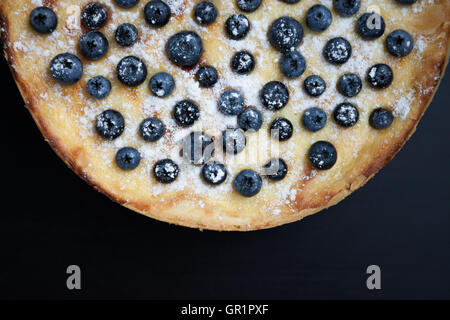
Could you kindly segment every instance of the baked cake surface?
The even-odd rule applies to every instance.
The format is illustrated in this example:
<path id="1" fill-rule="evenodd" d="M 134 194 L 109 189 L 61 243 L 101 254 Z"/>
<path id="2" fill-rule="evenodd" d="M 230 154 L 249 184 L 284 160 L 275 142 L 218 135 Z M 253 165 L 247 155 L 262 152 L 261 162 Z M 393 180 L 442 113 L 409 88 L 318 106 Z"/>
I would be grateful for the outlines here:
<path id="1" fill-rule="evenodd" d="M 411 4 L 402 4 L 393 0 L 361 0 L 360 10 L 347 18 L 338 13 L 332 0 L 304 0 L 291 4 L 278 0 L 263 0 L 254 12 L 245 12 L 233 1 L 212 0 L 219 15 L 210 25 L 200 24 L 194 15 L 194 8 L 201 1 L 185 0 L 164 0 L 170 9 L 170 20 L 162 26 L 151 25 L 145 18 L 144 9 L 148 2 L 143 0 L 129 8 L 120 7 L 117 2 L 127 3 L 132 1 L 96 1 L 106 9 L 107 18 L 103 26 L 94 28 L 105 36 L 109 45 L 105 56 L 88 59 L 80 44 L 81 37 L 90 31 L 80 17 L 90 0 L 0 0 L 1 28 L 5 54 L 26 105 L 47 141 L 69 167 L 90 184 L 114 200 L 135 211 L 163 221 L 203 229 L 228 230 L 251 230 L 271 227 L 298 220 L 337 203 L 365 183 L 395 155 L 411 135 L 436 90 L 447 63 L 450 26 L 450 2 L 446 0 L 419 0 Z M 245 109 L 253 106 L 263 117 L 262 127 L 256 132 L 246 131 L 246 146 L 238 154 L 228 154 L 222 150 L 223 131 L 239 127 L 238 116 L 226 114 L 219 107 L 220 97 L 231 88 L 242 94 Z M 296 50 L 305 58 L 307 68 L 300 76 L 290 79 L 279 70 L 283 54 L 269 40 L 270 26 L 283 15 L 293 18 L 302 24 L 303 36 Z M 203 163 L 191 164 L 181 151 L 185 139 L 193 132 L 204 132 L 211 138 L 215 147 L 211 160 L 224 164 L 227 174 L 224 182 L 213 186 L 202 178 Z M 201 38 L 203 50 L 199 61 L 187 67 L 168 55 L 168 39 L 182 31 L 193 31 Z M 84 66 L 81 79 L 72 84 L 58 82 L 49 67 L 53 58 L 61 53 L 70 53 L 78 57 Z M 143 83 L 130 86 L 119 80 L 117 67 L 124 57 L 138 57 L 146 65 L 147 75 Z M 104 139 L 96 128 L 97 117 L 106 110 L 117 110 L 124 118 L 124 131 L 113 139 Z M 415 41 L 412 51 L 404 57 L 395 56 L 387 51 L 386 37 L 398 28 L 407 31 Z M 282 82 L 290 94 L 287 104 L 281 108 L 264 105 L 261 96 L 261 89 L 272 80 Z M 323 52 L 328 40 L 341 36 L 350 42 L 352 52 L 347 62 L 340 64 L 330 63 Z M 364 39 L 357 30 L 358 20 L 365 13 L 377 13 L 384 19 L 385 33 L 370 40 Z M 30 25 L 30 12 L 41 5 L 50 8 L 57 16 L 57 27 L 44 35 Z M 323 31 L 312 31 L 305 21 L 308 9 L 320 3 L 332 11 L 332 24 Z M 327 169 L 311 160 L 311 148 L 318 140 L 333 144 L 337 154 L 336 162 Z M 246 197 L 236 184 L 238 174 L 246 169 L 254 170 L 261 179 L 260 192 Z M 160 72 L 166 72 L 173 77 L 176 86 L 167 97 L 160 97 L 149 89 L 150 78 Z M 393 70 L 393 81 L 386 89 L 375 88 L 369 82 L 371 66 L 384 63 Z M 199 108 L 199 120 L 182 125 L 174 119 L 174 106 L 184 99 L 193 103 Z M 226 21 L 234 14 L 243 14 L 248 18 L 250 29 L 243 39 L 233 40 L 226 30 Z M 150 117 L 158 118 L 164 125 L 163 137 L 153 142 L 145 141 L 140 134 L 140 123 Z M 327 116 L 326 126 L 315 132 L 307 129 L 302 122 L 305 110 L 313 107 L 320 108 Z M 95 76 L 103 76 L 110 81 L 111 91 L 105 98 L 99 99 L 87 94 L 87 82 Z M 155 175 L 155 164 L 164 159 L 170 159 L 177 164 L 178 174 L 171 183 L 163 183 Z M 264 165 L 275 156 L 283 159 L 287 166 L 287 175 L 279 182 L 264 176 Z M 135 43 L 125 48 L 115 40 L 116 29 L 125 22 L 135 25 L 139 35 Z M 124 170 L 116 160 L 117 151 L 125 147 L 133 147 L 141 157 L 136 168 Z M 348 97 L 339 88 L 338 80 L 349 72 L 360 77 L 362 88 L 356 96 Z M 248 51 L 254 59 L 254 67 L 248 74 L 241 74 L 233 70 L 231 62 L 236 52 Z M 279 117 L 289 119 L 293 128 L 292 137 L 280 142 L 271 135 L 270 126 Z M 337 106 L 345 101 L 357 107 L 359 118 L 346 128 L 335 115 Z M 319 97 L 307 95 L 303 82 L 311 75 L 319 75 L 326 82 L 326 89 Z M 203 66 L 214 66 L 218 73 L 218 81 L 210 89 L 199 85 L 197 72 Z M 371 125 L 369 119 L 374 111 L 381 107 L 395 117 L 389 127 L 380 130 Z"/>

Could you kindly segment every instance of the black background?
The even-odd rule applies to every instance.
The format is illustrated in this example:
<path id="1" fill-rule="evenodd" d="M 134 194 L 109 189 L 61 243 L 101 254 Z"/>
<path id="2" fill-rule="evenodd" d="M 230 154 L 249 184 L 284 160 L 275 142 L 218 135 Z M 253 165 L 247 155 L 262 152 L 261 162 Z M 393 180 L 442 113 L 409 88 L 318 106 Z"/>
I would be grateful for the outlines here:
<path id="1" fill-rule="evenodd" d="M 3 133 L 1 159 L 3 197 L 0 221 L 0 298 L 69 298 L 225 299 L 435 299 L 450 298 L 450 173 L 449 166 L 450 77 L 445 78 L 436 97 L 419 126 L 418 131 L 394 160 L 363 188 L 338 205 L 302 221 L 273 229 L 247 233 L 203 232 L 159 222 L 129 211 L 96 192 L 66 167 L 43 139 L 27 110 L 3 60 L 2 63 L 2 125 Z M 82 291 L 66 290 L 66 267 L 73 263 L 82 268 Z M 382 290 L 371 291 L 366 288 L 366 268 L 373 264 L 380 265 L 382 273 Z"/>

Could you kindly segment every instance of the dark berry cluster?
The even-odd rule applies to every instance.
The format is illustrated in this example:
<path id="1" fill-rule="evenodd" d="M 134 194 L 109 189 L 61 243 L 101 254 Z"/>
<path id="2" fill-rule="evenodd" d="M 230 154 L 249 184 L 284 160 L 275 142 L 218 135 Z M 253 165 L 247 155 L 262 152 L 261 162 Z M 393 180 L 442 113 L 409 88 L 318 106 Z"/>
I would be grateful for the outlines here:
<path id="1" fill-rule="evenodd" d="M 237 127 L 226 130 L 222 133 L 222 145 L 225 153 L 233 155 L 243 152 L 247 142 L 246 134 L 261 129 L 264 116 L 256 107 L 245 106 L 244 93 L 230 87 L 222 92 L 218 100 L 218 110 L 226 116 L 237 116 Z M 307 71 L 307 61 L 298 49 L 302 42 L 305 31 L 300 21 L 290 16 L 282 16 L 271 22 L 268 29 L 268 41 L 280 54 L 280 73 L 288 79 L 297 79 Z M 81 22 L 86 31 L 79 39 L 79 48 L 83 58 L 94 61 L 99 60 L 108 55 L 109 41 L 100 30 L 108 23 L 109 14 L 107 8 L 99 3 L 93 2 L 86 5 L 81 11 Z M 228 173 L 224 164 L 211 160 L 214 152 L 214 138 L 203 132 L 192 132 L 183 142 L 182 154 L 189 163 L 202 166 L 201 175 L 206 184 L 215 185 L 223 183 L 227 178 Z M 204 50 L 203 42 L 197 32 L 183 30 L 169 37 L 165 47 L 166 56 L 175 65 L 184 69 L 192 69 L 201 63 Z M 360 75 L 351 72 L 343 73 L 337 80 L 337 91 L 348 99 L 357 96 L 363 88 L 363 79 L 374 91 L 388 88 L 394 80 L 393 70 L 386 64 L 380 63 L 372 66 L 362 80 Z M 236 5 L 240 12 L 228 16 L 224 26 L 224 34 L 232 41 L 241 41 L 247 37 L 253 27 L 246 14 L 256 11 L 264 5 L 262 0 L 236 0 Z M 83 77 L 83 62 L 72 53 L 61 53 L 51 60 L 49 70 L 54 80 L 65 85 L 73 85 Z M 144 59 L 130 55 L 120 60 L 116 68 L 117 79 L 125 86 L 136 87 L 147 81 L 148 72 Z M 288 87 L 282 81 L 270 81 L 260 89 L 260 104 L 269 111 L 279 111 L 288 105 L 290 96 Z M 107 140 L 113 140 L 121 136 L 125 129 L 125 119 L 119 111 L 108 109 L 99 114 L 95 121 L 95 129 L 99 136 Z M 358 18 L 355 30 L 365 42 L 383 37 L 387 25 L 382 16 L 375 12 L 365 12 Z M 352 57 L 352 44 L 343 37 L 335 37 L 327 40 L 321 54 L 331 67 L 345 64 Z M 151 0 L 143 6 L 143 17 L 148 26 L 155 29 L 163 28 L 171 21 L 172 15 L 171 7 L 163 0 Z M 311 146 L 307 156 L 312 166 L 319 170 L 331 169 L 337 160 L 337 150 L 329 141 L 318 141 Z M 334 20 L 330 9 L 321 4 L 315 4 L 307 10 L 304 20 L 309 32 L 320 33 L 328 29 Z M 29 23 L 34 30 L 43 35 L 51 33 L 58 27 L 58 20 L 54 11 L 43 5 L 32 10 L 29 16 Z M 387 35 L 385 42 L 387 51 L 394 57 L 404 57 L 414 49 L 414 39 L 406 30 L 398 29 Z M 187 99 L 176 102 L 172 111 L 173 120 L 181 127 L 191 127 L 201 117 L 200 107 L 193 101 Z M 246 197 L 255 196 L 262 188 L 262 178 L 256 171 L 247 169 L 237 174 L 232 183 L 236 191 Z M 148 85 L 151 94 L 162 99 L 171 95 L 175 89 L 175 80 L 171 74 L 162 71 L 151 75 Z M 343 128 L 355 127 L 359 119 L 358 106 L 346 101 L 337 105 L 332 114 L 335 124 Z M 258 62 L 253 53 L 246 49 L 234 53 L 230 62 L 230 69 L 239 76 L 245 76 L 253 72 Z M 300 123 L 304 129 L 312 133 L 322 130 L 326 126 L 328 119 L 326 112 L 318 107 L 311 107 L 303 112 Z M 143 141 L 155 143 L 165 135 L 165 127 L 162 121 L 154 116 L 141 121 L 138 132 Z M 212 1 L 199 1 L 192 11 L 194 22 L 204 27 L 208 27 L 216 22 L 219 12 Z M 153 177 L 161 183 L 170 183 L 176 180 L 181 169 L 172 159 L 162 159 L 153 166 Z M 100 75 L 87 80 L 86 91 L 93 99 L 107 99 L 112 89 L 111 81 Z M 123 147 L 117 152 L 115 160 L 118 167 L 124 170 L 135 170 L 141 162 L 140 152 L 132 147 Z M 134 24 L 123 23 L 115 30 L 114 39 L 121 47 L 130 47 L 139 41 L 139 30 Z M 288 118 L 278 117 L 271 121 L 269 128 L 272 138 L 282 141 L 290 139 L 294 133 L 294 126 Z M 282 180 L 288 173 L 288 164 L 282 158 L 273 158 L 261 169 L 272 182 Z M 218 70 L 212 65 L 203 65 L 197 69 L 195 76 L 201 88 L 211 88 L 221 79 Z M 323 94 L 327 88 L 326 82 L 320 75 L 310 74 L 303 80 L 303 88 L 310 97 L 317 97 Z M 392 112 L 385 108 L 377 108 L 371 114 L 368 121 L 372 128 L 379 130 L 388 128 L 394 120 Z M 338 15 L 346 17 L 355 15 L 361 8 L 361 0 L 333 0 L 333 6 Z M 115 0 L 116 5 L 125 10 L 137 5 L 140 0 Z M 395 0 L 402 5 L 412 5 L 417 0 Z M 300 0 L 281 0 L 287 4 L 295 4 Z"/>

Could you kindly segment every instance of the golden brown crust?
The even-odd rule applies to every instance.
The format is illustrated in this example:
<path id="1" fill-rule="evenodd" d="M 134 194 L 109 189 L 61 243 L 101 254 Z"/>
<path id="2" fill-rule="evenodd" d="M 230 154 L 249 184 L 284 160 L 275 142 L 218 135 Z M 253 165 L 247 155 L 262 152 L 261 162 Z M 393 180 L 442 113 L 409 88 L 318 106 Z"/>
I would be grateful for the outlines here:
<path id="1" fill-rule="evenodd" d="M 268 228 L 298 220 L 335 204 L 363 185 L 394 157 L 414 132 L 419 121 L 429 104 L 443 75 L 446 66 L 448 62 L 450 30 L 450 4 L 445 0 L 435 2 L 440 6 L 440 22 L 434 27 L 433 34 L 438 36 L 430 43 L 433 47 L 417 67 L 414 80 L 415 88 L 415 102 L 418 107 L 413 110 L 406 119 L 400 135 L 390 139 L 388 144 L 379 145 L 376 154 L 360 152 L 358 160 L 364 165 L 352 167 L 350 172 L 343 176 L 338 184 L 318 189 L 316 185 L 310 189 L 304 187 L 315 178 L 310 176 L 312 168 L 305 168 L 305 179 L 298 182 L 295 200 L 291 202 L 288 214 L 283 209 L 281 214 L 242 220 L 238 213 L 229 211 L 224 207 L 224 215 L 218 219 L 216 214 L 219 207 L 211 207 L 207 205 L 201 208 L 192 203 L 193 194 L 180 192 L 163 204 L 139 199 L 131 199 L 121 195 L 116 186 L 106 184 L 100 181 L 87 170 L 84 151 L 82 147 L 72 148 L 53 131 L 40 107 L 42 103 L 21 75 L 22 70 L 16 70 L 16 60 L 20 59 L 10 45 L 15 39 L 11 39 L 7 0 L 3 0 L 0 4 L 0 22 L 2 30 L 1 37 L 6 58 L 10 66 L 11 71 L 28 108 L 44 137 L 53 149 L 74 172 L 99 191 L 103 193 L 113 200 L 133 210 L 154 218 L 171 223 L 202 229 L 225 230 L 238 230 L 242 231 Z M 374 148 L 372 144 L 365 148 Z M 363 159 L 366 153 L 368 159 Z M 423 24 L 429 20 L 425 18 Z M 431 12 L 436 15 L 436 11 Z"/>

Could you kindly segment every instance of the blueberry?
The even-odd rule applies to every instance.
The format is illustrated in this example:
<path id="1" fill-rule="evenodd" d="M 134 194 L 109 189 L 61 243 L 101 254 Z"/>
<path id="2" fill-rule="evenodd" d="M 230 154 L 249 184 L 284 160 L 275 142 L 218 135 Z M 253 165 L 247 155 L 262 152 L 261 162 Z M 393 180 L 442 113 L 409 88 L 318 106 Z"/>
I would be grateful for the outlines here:
<path id="1" fill-rule="evenodd" d="M 238 115 L 238 123 L 239 127 L 245 131 L 251 130 L 256 131 L 258 131 L 261 127 L 263 121 L 263 117 L 261 113 L 257 109 L 253 108 L 247 108 Z"/>
<path id="2" fill-rule="evenodd" d="M 255 60 L 252 54 L 247 51 L 240 51 L 233 56 L 231 63 L 231 67 L 233 71 L 241 75 L 244 75 L 249 73 L 254 70 L 255 66 Z"/>
<path id="3" fill-rule="evenodd" d="M 126 9 L 134 7 L 139 1 L 140 0 L 115 0 L 116 4 L 121 7 Z"/>
<path id="4" fill-rule="evenodd" d="M 189 136 L 188 136 L 183 140 L 182 151 L 183 158 L 190 163 L 197 165 L 201 165 L 209 161 L 213 155 L 214 151 L 214 142 L 212 138 L 207 134 L 203 132 L 191 132 Z"/>
<path id="5" fill-rule="evenodd" d="M 233 185 L 236 191 L 243 196 L 250 197 L 254 196 L 260 192 L 262 185 L 262 180 L 259 174 L 252 170 L 247 169 L 240 172 L 233 181 Z"/>
<path id="6" fill-rule="evenodd" d="M 174 106 L 173 115 L 174 119 L 177 124 L 184 127 L 189 127 L 193 125 L 195 121 L 197 121 L 200 117 L 200 112 L 199 108 L 196 104 L 191 101 L 187 100 L 183 100 L 179 102 Z"/>
<path id="7" fill-rule="evenodd" d="M 248 12 L 253 12 L 257 10 L 260 7 L 262 0 L 236 0 L 238 8 L 243 11 Z"/>
<path id="8" fill-rule="evenodd" d="M 376 64 L 369 69 L 367 76 L 367 80 L 371 86 L 377 89 L 384 89 L 390 86 L 393 81 L 393 72 L 391 68 L 387 65 L 385 64 Z"/>
<path id="9" fill-rule="evenodd" d="M 310 148 L 308 153 L 308 157 L 313 167 L 319 170 L 327 170 L 333 167 L 337 160 L 337 152 L 335 147 L 330 142 L 324 141 L 318 141 L 313 144 Z"/>
<path id="10" fill-rule="evenodd" d="M 56 29 L 57 25 L 57 17 L 53 10 L 49 8 L 45 7 L 37 7 L 31 11 L 29 18 L 29 22 L 33 29 L 38 32 L 43 34 L 47 34 L 51 33 Z"/>
<path id="11" fill-rule="evenodd" d="M 417 2 L 417 0 L 396 0 L 398 3 L 403 4 L 412 4 Z"/>
<path id="12" fill-rule="evenodd" d="M 168 56 L 170 60 L 178 66 L 183 67 L 191 67 L 198 63 L 202 55 L 203 51 L 203 44 L 201 39 L 199 35 L 194 32 L 190 31 L 182 31 L 172 36 L 168 41 L 166 47 L 166 51 Z"/>
<path id="13" fill-rule="evenodd" d="M 50 72 L 53 78 L 59 82 L 63 84 L 69 85 L 74 84 L 80 80 L 82 76 L 83 72 L 83 65 L 80 59 L 74 55 L 69 53 L 64 53 L 58 55 L 51 60 L 50 65 Z"/>
<path id="14" fill-rule="evenodd" d="M 138 167 L 139 163 L 140 165 L 141 157 L 139 151 L 134 148 L 130 147 L 124 147 L 119 150 L 116 154 L 116 163 L 118 167 L 124 170 L 133 170 Z"/>
<path id="15" fill-rule="evenodd" d="M 288 167 L 286 163 L 283 159 L 279 158 L 271 158 L 269 162 L 264 165 L 264 170 L 265 174 L 270 180 L 277 181 L 283 180 L 286 176 L 288 171 Z"/>
<path id="16" fill-rule="evenodd" d="M 209 88 L 214 86 L 217 83 L 219 75 L 215 67 L 209 66 L 203 66 L 198 70 L 196 74 L 196 78 L 199 83 L 200 86 L 205 88 Z"/>
<path id="17" fill-rule="evenodd" d="M 165 72 L 160 72 L 156 74 L 150 79 L 149 86 L 151 91 L 155 96 L 160 97 L 166 97 L 170 95 L 173 91 L 175 87 L 175 82 L 172 76 L 169 74 Z"/>
<path id="18" fill-rule="evenodd" d="M 302 119 L 302 123 L 306 130 L 313 132 L 316 132 L 324 128 L 327 122 L 327 117 L 326 113 L 322 110 L 318 108 L 314 107 L 307 109 L 303 114 Z"/>
<path id="19" fill-rule="evenodd" d="M 321 95 L 325 92 L 326 88 L 326 84 L 325 82 L 320 76 L 316 75 L 312 75 L 308 77 L 307 77 L 304 82 L 304 88 L 306 92 L 309 96 L 316 97 L 320 96 Z"/>
<path id="20" fill-rule="evenodd" d="M 218 15 L 218 11 L 215 5 L 212 3 L 208 1 L 202 1 L 195 6 L 194 13 L 194 17 L 197 22 L 198 23 L 202 25 L 209 25 L 213 23 L 214 23 Z"/>
<path id="21" fill-rule="evenodd" d="M 82 11 L 81 16 L 81 20 L 83 24 L 87 29 L 91 30 L 95 30 L 101 28 L 106 22 L 108 18 L 108 13 L 105 7 L 97 3 L 89 3 Z"/>
<path id="22" fill-rule="evenodd" d="M 248 33 L 250 29 L 250 23 L 246 16 L 241 14 L 234 14 L 229 17 L 226 21 L 225 26 L 226 31 L 230 39 L 235 40 L 240 40 L 244 38 Z"/>
<path id="23" fill-rule="evenodd" d="M 277 118 L 271 123 L 270 130 L 271 136 L 276 139 L 280 141 L 285 141 L 291 138 L 293 134 L 293 126 L 291 122 L 288 119 L 280 117 L 281 118 Z"/>
<path id="24" fill-rule="evenodd" d="M 394 119 L 392 112 L 386 109 L 382 108 L 376 108 L 371 114 L 369 118 L 369 124 L 375 129 L 385 129 L 389 127 L 392 123 Z"/>
<path id="25" fill-rule="evenodd" d="M 346 102 L 339 104 L 334 110 L 333 115 L 334 119 L 338 125 L 339 125 L 346 128 L 351 127 L 355 125 L 359 119 L 359 113 L 357 107 L 352 104 L 348 102 Z"/>
<path id="26" fill-rule="evenodd" d="M 378 14 L 373 12 L 371 13 L 365 13 L 358 19 L 357 24 L 357 30 L 361 37 L 367 40 L 372 40 L 376 39 L 380 37 L 384 34 L 385 28 L 385 23 L 383 18 Z"/>
<path id="27" fill-rule="evenodd" d="M 152 27 L 156 28 L 160 28 L 164 26 L 169 22 L 171 15 L 171 10 L 169 6 L 164 2 L 160 0 L 152 0 L 145 5 L 144 10 L 144 16 L 147 23 Z"/>
<path id="28" fill-rule="evenodd" d="M 233 89 L 229 89 L 222 94 L 218 103 L 219 110 L 226 115 L 235 115 L 239 114 L 242 110 L 244 106 L 244 99 L 239 91 Z"/>
<path id="29" fill-rule="evenodd" d="M 271 24 L 269 31 L 269 40 L 273 47 L 283 52 L 297 48 L 300 44 L 303 38 L 303 29 L 301 23 L 294 19 L 290 17 L 281 17 Z"/>
<path id="30" fill-rule="evenodd" d="M 306 16 L 306 24 L 311 30 L 319 32 L 324 31 L 331 25 L 332 21 L 332 15 L 329 9 L 323 5 L 317 4 L 308 9 Z"/>
<path id="31" fill-rule="evenodd" d="M 361 1 L 359 0 L 334 0 L 334 7 L 338 13 L 342 16 L 347 17 L 354 15 L 359 10 L 361 5 Z"/>
<path id="32" fill-rule="evenodd" d="M 247 140 L 245 134 L 243 130 L 238 128 L 232 128 L 224 131 L 222 135 L 223 150 L 227 153 L 230 154 L 237 154 L 244 150 L 245 146 L 246 146 Z"/>
<path id="33" fill-rule="evenodd" d="M 303 56 L 298 51 L 292 50 L 294 51 L 289 51 L 283 54 L 281 60 L 280 64 L 282 73 L 288 78 L 292 79 L 297 78 L 303 74 L 306 68 L 306 61 Z"/>
<path id="34" fill-rule="evenodd" d="M 132 45 L 137 42 L 138 36 L 138 31 L 136 27 L 132 24 L 128 23 L 125 23 L 120 25 L 117 29 L 115 33 L 115 39 L 118 44 L 125 47 L 128 47 Z"/>
<path id="35" fill-rule="evenodd" d="M 360 78 L 355 74 L 351 73 L 347 73 L 340 77 L 337 84 L 338 89 L 340 93 L 347 97 L 354 97 L 358 95 L 362 88 L 362 82 Z"/>
<path id="36" fill-rule="evenodd" d="M 119 81 L 125 85 L 132 87 L 136 87 L 144 82 L 147 76 L 147 69 L 145 63 L 140 59 L 134 56 L 127 56 L 120 61 L 117 66 L 116 70 Z"/>
<path id="37" fill-rule="evenodd" d="M 123 132 L 125 127 L 125 122 L 123 117 L 118 111 L 112 110 L 106 110 L 97 116 L 95 124 L 96 130 L 99 135 L 108 140 L 113 140 L 120 136 Z"/>
<path id="38" fill-rule="evenodd" d="M 157 141 L 163 136 L 165 128 L 163 123 L 160 119 L 150 117 L 142 121 L 140 125 L 139 130 L 140 135 L 145 141 L 150 142 L 155 142 Z"/>
<path id="39" fill-rule="evenodd" d="M 332 39 L 328 41 L 324 48 L 323 52 L 325 57 L 330 63 L 335 64 L 342 64 L 347 62 L 350 58 L 352 54 L 352 48 L 349 42 L 345 39 L 341 37 L 337 37 Z"/>
<path id="40" fill-rule="evenodd" d="M 101 32 L 97 31 L 90 31 L 82 36 L 80 40 L 80 44 L 81 54 L 88 59 L 93 60 L 97 60 L 105 56 L 108 50 L 109 44 L 107 39 Z"/>
<path id="41" fill-rule="evenodd" d="M 107 97 L 110 93 L 111 89 L 111 83 L 109 80 L 102 76 L 98 76 L 91 78 L 87 83 L 87 92 L 94 98 L 99 99 L 103 99 Z"/>
<path id="42" fill-rule="evenodd" d="M 399 29 L 394 31 L 387 36 L 386 41 L 387 50 L 394 56 L 398 57 L 402 57 L 406 56 L 413 50 L 414 46 L 414 40 L 412 36 L 407 32 L 403 30 Z"/>
<path id="43" fill-rule="evenodd" d="M 261 91 L 260 96 L 263 106 L 272 111 L 275 110 L 279 110 L 286 106 L 289 100 L 289 92 L 287 88 L 283 83 L 276 81 L 271 81 L 265 85 Z"/>
<path id="44" fill-rule="evenodd" d="M 222 183 L 226 180 L 228 174 L 226 169 L 224 165 L 218 162 L 209 162 L 204 165 L 201 171 L 201 174 L 204 180 L 209 184 L 214 185 L 218 185 Z"/>
<path id="45" fill-rule="evenodd" d="M 173 160 L 169 159 L 162 159 L 164 160 L 160 160 L 154 165 L 153 170 L 153 174 L 156 180 L 161 183 L 168 184 L 166 183 L 171 183 L 176 180 L 179 174 L 179 167 Z"/>
<path id="46" fill-rule="evenodd" d="M 294 4 L 299 2 L 301 0 L 280 0 L 288 4 Z"/>

